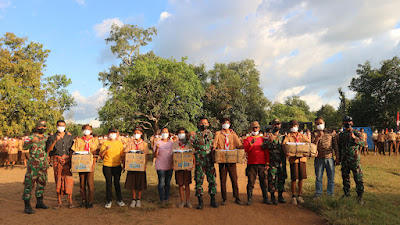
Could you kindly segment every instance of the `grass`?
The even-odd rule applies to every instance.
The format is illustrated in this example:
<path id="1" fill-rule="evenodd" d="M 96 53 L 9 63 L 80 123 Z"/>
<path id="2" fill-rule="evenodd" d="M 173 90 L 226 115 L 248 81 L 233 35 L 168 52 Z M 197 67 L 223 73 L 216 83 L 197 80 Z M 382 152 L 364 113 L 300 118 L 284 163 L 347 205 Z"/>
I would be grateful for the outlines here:
<path id="1" fill-rule="evenodd" d="M 364 175 L 363 179 L 364 183 L 365 191 L 364 195 L 365 205 L 358 205 L 356 199 L 355 184 L 351 174 L 351 191 L 352 197 L 347 199 L 341 200 L 343 193 L 340 166 L 336 167 L 335 176 L 335 197 L 330 197 L 326 196 L 326 187 L 327 183 L 325 171 L 324 176 L 324 196 L 318 200 L 313 200 L 313 194 L 315 190 L 315 183 L 314 160 L 309 160 L 307 164 L 307 172 L 308 178 L 304 185 L 304 197 L 306 201 L 304 206 L 319 214 L 331 224 L 400 224 L 400 191 L 399 187 L 400 183 L 400 156 L 374 156 L 370 153 L 367 157 L 362 156 L 361 163 Z"/>

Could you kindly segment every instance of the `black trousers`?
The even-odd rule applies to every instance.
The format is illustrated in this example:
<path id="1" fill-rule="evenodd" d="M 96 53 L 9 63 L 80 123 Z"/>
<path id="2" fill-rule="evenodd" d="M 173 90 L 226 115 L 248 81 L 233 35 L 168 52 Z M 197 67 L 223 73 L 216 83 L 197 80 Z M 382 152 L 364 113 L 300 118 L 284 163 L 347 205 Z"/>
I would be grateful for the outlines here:
<path id="1" fill-rule="evenodd" d="M 112 200 L 112 184 L 114 181 L 114 185 L 117 198 L 117 201 L 122 201 L 122 196 L 121 191 L 120 180 L 122 168 L 121 166 L 113 167 L 111 167 L 103 166 L 103 173 L 105 177 L 106 181 L 106 198 L 107 202 L 113 201 Z"/>

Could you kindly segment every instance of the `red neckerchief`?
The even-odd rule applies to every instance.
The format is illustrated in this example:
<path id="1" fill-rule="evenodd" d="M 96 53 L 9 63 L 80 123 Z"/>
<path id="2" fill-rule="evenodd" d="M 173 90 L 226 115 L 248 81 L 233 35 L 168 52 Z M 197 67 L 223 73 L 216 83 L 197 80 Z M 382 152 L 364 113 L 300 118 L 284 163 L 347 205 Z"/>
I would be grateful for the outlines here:
<path id="1" fill-rule="evenodd" d="M 186 144 L 182 143 L 180 142 L 182 141 L 178 141 L 179 146 L 183 149 L 182 150 L 185 148 Z"/>
<path id="2" fill-rule="evenodd" d="M 85 137 L 87 136 L 83 136 L 82 139 L 84 140 L 85 144 L 85 149 L 83 150 L 88 151 L 90 151 L 90 147 L 89 142 L 93 137 L 91 136 L 88 138 Z"/>
<path id="3" fill-rule="evenodd" d="M 143 141 L 142 139 L 141 141 L 137 143 L 135 140 L 134 143 L 137 151 L 138 149 L 139 151 L 139 146 Z"/>
<path id="4" fill-rule="evenodd" d="M 229 142 L 229 131 L 226 135 L 222 130 L 221 132 L 225 137 L 225 149 L 228 150 L 229 148 L 230 143 Z"/>
<path id="5" fill-rule="evenodd" d="M 298 131 L 296 136 L 294 135 L 293 135 L 296 140 L 296 144 L 297 143 L 301 142 L 299 140 L 300 134 Z"/>

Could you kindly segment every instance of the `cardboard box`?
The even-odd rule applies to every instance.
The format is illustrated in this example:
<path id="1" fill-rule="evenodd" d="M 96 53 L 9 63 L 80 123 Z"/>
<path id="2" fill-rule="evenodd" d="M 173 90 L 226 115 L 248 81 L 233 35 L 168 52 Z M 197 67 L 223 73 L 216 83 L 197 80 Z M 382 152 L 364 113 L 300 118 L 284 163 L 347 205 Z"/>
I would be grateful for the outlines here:
<path id="1" fill-rule="evenodd" d="M 90 172 L 92 171 L 93 159 L 93 155 L 91 154 L 74 154 L 72 155 L 71 164 L 71 172 Z"/>
<path id="2" fill-rule="evenodd" d="M 127 152 L 125 156 L 125 170 L 128 171 L 145 171 L 146 155 L 146 154 L 134 152 Z"/>
<path id="3" fill-rule="evenodd" d="M 190 170 L 193 168 L 193 164 L 194 162 L 193 157 L 194 155 L 192 150 L 174 150 L 173 153 L 173 163 L 174 169 L 179 170 Z"/>
<path id="4" fill-rule="evenodd" d="M 287 144 L 286 142 L 284 149 L 287 154 L 291 157 L 315 157 L 317 152 L 317 147 L 315 144 L 311 143 L 302 143 L 288 142 Z"/>
<path id="5" fill-rule="evenodd" d="M 246 163 L 246 154 L 244 149 L 234 149 L 232 150 L 215 150 L 215 159 L 216 163 Z"/>

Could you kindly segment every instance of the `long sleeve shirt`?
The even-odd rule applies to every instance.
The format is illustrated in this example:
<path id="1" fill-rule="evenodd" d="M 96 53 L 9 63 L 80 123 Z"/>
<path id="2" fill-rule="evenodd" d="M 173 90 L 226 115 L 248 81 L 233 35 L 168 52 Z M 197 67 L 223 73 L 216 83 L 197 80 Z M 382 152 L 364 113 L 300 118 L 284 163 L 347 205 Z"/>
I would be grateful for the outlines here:
<path id="1" fill-rule="evenodd" d="M 317 146 L 318 154 L 317 158 L 333 158 L 335 155 L 335 159 L 339 158 L 338 144 L 337 139 L 335 134 L 335 136 L 329 133 L 325 133 L 320 136 L 319 136 L 316 131 L 312 136 L 312 143 L 316 144 Z"/>
<path id="2" fill-rule="evenodd" d="M 243 146 L 248 156 L 247 160 L 247 164 L 269 164 L 269 152 L 265 150 L 262 148 L 263 142 L 263 137 L 259 136 L 250 136 L 243 140 Z M 250 142 L 254 139 L 256 139 L 255 140 L 254 144 Z"/>

